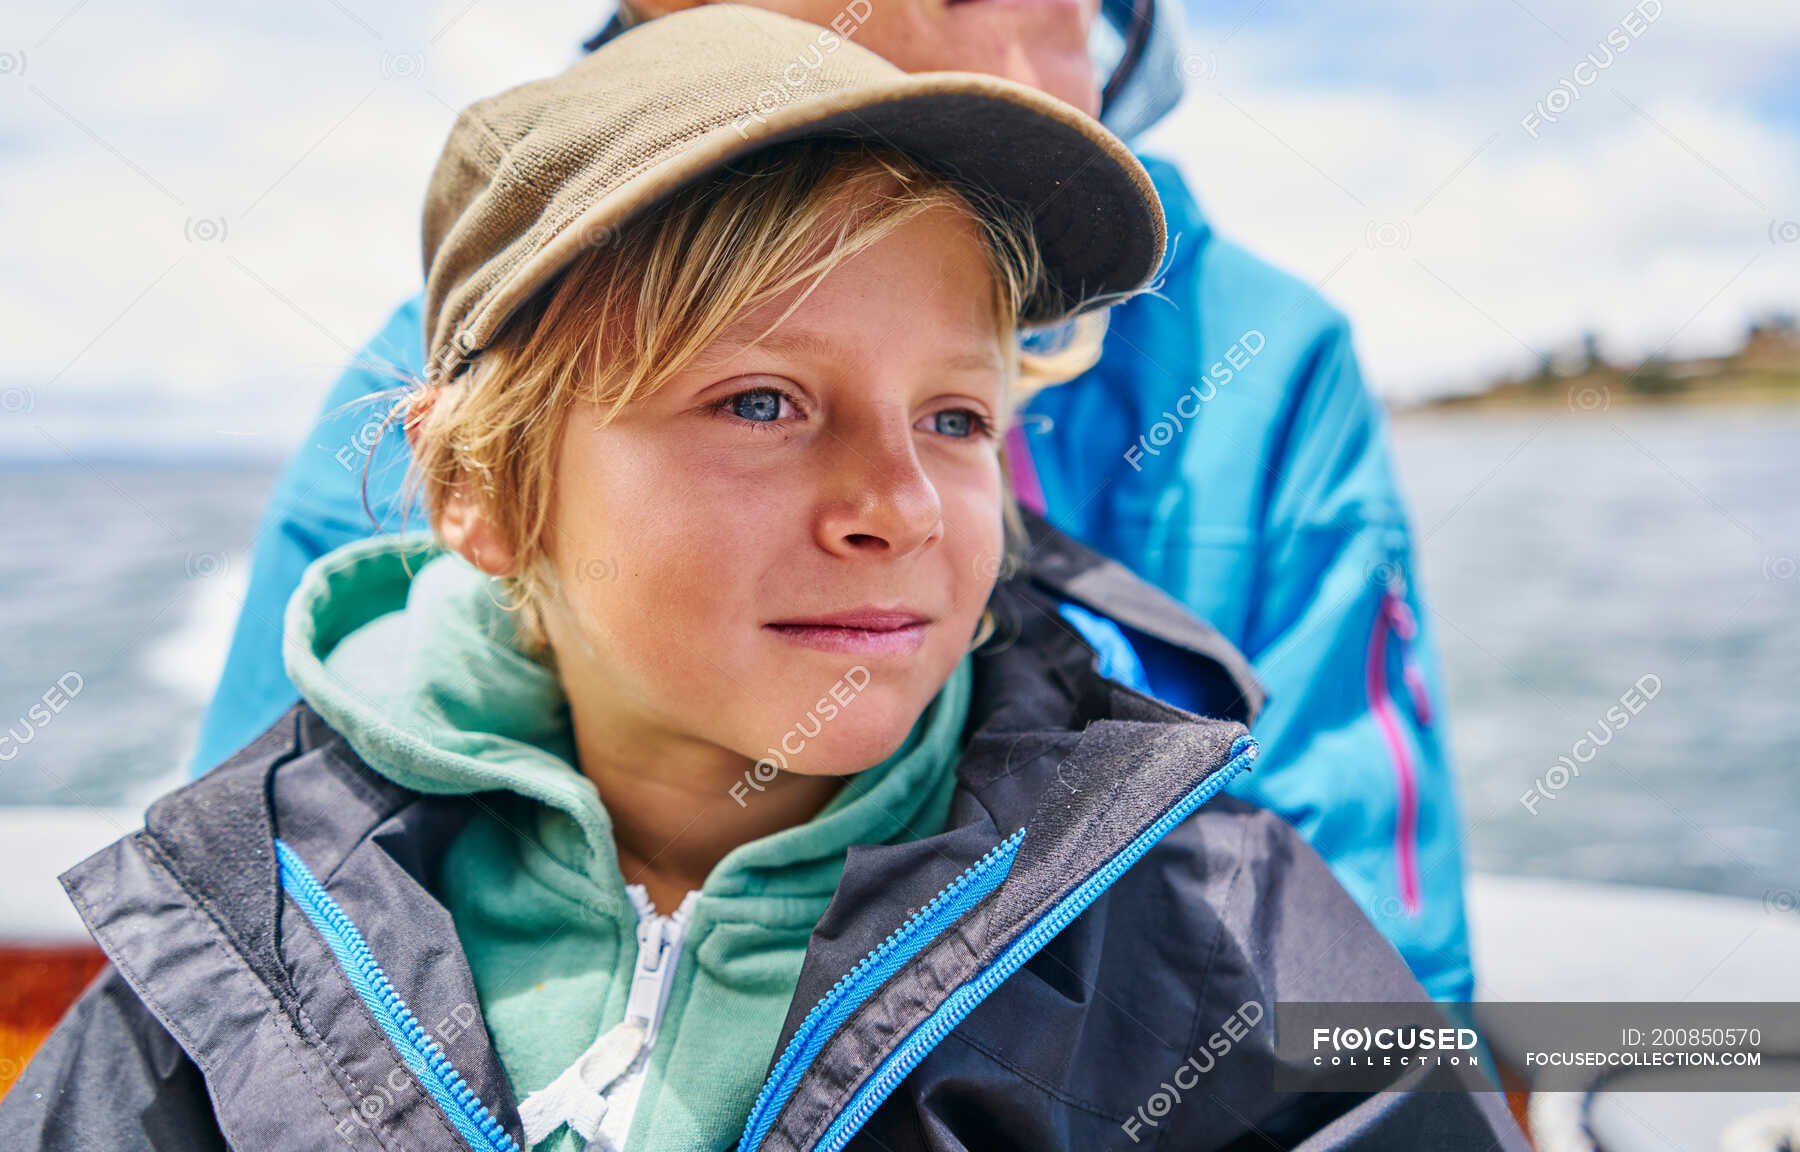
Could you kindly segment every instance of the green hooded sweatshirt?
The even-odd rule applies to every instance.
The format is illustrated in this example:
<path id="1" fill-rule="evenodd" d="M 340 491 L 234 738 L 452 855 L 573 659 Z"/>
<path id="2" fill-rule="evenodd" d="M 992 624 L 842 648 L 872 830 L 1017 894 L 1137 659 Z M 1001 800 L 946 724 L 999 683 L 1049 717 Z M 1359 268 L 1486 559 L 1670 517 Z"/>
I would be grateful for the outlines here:
<path id="1" fill-rule="evenodd" d="M 519 1100 L 551 1084 L 624 1018 L 638 958 L 643 891 L 629 892 L 617 860 L 610 816 L 592 782 L 578 770 L 568 704 L 553 668 L 523 653 L 497 583 L 420 532 L 347 544 L 313 562 L 289 603 L 285 624 L 285 667 L 300 693 L 374 770 L 404 787 L 435 794 L 488 793 L 444 857 L 433 891 L 452 914 L 496 1052 Z M 628 1150 L 728 1148 L 735 1144 L 774 1053 L 812 930 L 836 889 L 849 845 L 907 841 L 942 832 L 947 818 L 969 705 L 973 658 L 965 656 L 894 755 L 854 777 L 813 820 L 734 848 L 686 901 L 673 970 L 653 990 L 667 996 L 649 1048 L 601 1106 L 612 1114 L 588 1147 L 622 1146 Z M 578 1149 L 583 1140 L 567 1125 L 551 1131 L 536 1149 Z M 645 919 L 653 941 L 675 918 Z"/>

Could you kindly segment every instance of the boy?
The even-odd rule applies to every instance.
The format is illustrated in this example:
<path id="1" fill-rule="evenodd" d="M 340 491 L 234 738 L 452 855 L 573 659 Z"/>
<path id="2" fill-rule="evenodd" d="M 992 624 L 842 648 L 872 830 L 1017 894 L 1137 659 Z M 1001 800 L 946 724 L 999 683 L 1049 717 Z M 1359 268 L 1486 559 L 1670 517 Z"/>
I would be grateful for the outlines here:
<path id="1" fill-rule="evenodd" d="M 1167 592 L 1249 657 L 1270 701 L 1258 718 L 1259 769 L 1231 783 L 1227 792 L 1284 815 L 1323 857 L 1437 1000 L 1474 999 L 1464 899 L 1462 838 L 1431 612 L 1414 573 L 1411 538 L 1380 405 L 1361 379 L 1347 319 L 1308 282 L 1272 267 L 1214 227 L 1173 163 L 1145 156 L 1173 237 L 1157 290 L 1114 307 L 1097 362 L 1065 387 L 1038 391 L 1007 434 L 1011 475 L 1021 505 Z M 282 665 L 282 610 L 309 562 L 340 545 L 397 527 L 412 511 L 399 499 L 408 453 L 400 436 L 379 444 L 368 469 L 357 468 L 371 422 L 369 402 L 397 379 L 426 371 L 418 296 L 404 302 L 346 368 L 271 494 L 255 543 L 245 601 L 190 764 L 194 776 L 214 766 L 284 714 L 298 695 Z M 1191 56 L 1181 42 L 1176 0 L 1118 0 L 1065 4 L 997 4 L 939 0 L 755 0 L 820 27 L 793 75 L 843 37 L 910 71 L 968 70 L 1018 80 L 1093 114 L 1129 142 L 1177 103 Z M 1063 617 L 1103 654 L 1106 674 L 1186 708 L 1197 699 L 1177 668 L 1138 658 L 1139 632 L 1063 604 Z M 628 28 L 692 6 L 697 0 L 627 0 L 584 48 L 593 49 Z M 790 83 L 765 87 L 755 111 L 784 103 Z"/>

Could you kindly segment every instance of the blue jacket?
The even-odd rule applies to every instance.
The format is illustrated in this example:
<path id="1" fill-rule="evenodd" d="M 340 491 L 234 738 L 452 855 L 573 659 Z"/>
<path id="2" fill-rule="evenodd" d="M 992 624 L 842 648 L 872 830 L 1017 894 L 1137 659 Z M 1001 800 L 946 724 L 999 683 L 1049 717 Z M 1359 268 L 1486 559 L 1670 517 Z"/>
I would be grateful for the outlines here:
<path id="1" fill-rule="evenodd" d="M 1431 626 L 1417 582 L 1406 512 L 1394 478 L 1384 413 L 1361 379 L 1346 318 L 1308 286 L 1213 233 L 1173 165 L 1145 158 L 1167 213 L 1172 251 L 1157 296 L 1143 295 L 1114 309 L 1102 359 L 1087 375 L 1034 397 L 1008 443 L 1019 496 L 1060 530 L 1123 562 L 1210 622 L 1249 656 L 1270 697 L 1255 729 L 1264 751 L 1258 770 L 1235 779 L 1228 790 L 1283 815 L 1311 843 L 1377 926 L 1393 941 L 1430 994 L 1441 1000 L 1472 1000 L 1458 810 L 1443 730 L 1442 691 Z M 207 714 L 192 766 L 199 773 L 222 761 L 284 714 L 297 698 L 280 656 L 284 607 L 308 562 L 342 544 L 403 525 L 398 492 L 407 462 L 406 441 L 370 397 L 422 372 L 420 300 L 403 303 L 334 386 L 318 423 L 279 479 L 258 534 L 248 591 L 221 682 Z M 1062 613 L 1101 655 L 1101 671 L 1179 705 L 1195 696 L 1134 632 L 1070 603 Z M 1136 127 L 1168 103 L 1138 101 Z"/>
<path id="2" fill-rule="evenodd" d="M 1249 657 L 1270 698 L 1254 730 L 1265 751 L 1257 771 L 1235 780 L 1228 790 L 1282 814 L 1304 834 L 1438 1000 L 1472 1000 L 1459 815 L 1444 731 L 1443 694 L 1430 617 L 1420 591 L 1406 510 L 1394 476 L 1384 412 L 1361 379 L 1346 318 L 1309 287 L 1212 232 L 1172 164 L 1146 159 L 1177 241 L 1158 298 L 1143 296 L 1114 309 L 1103 358 L 1089 374 L 1035 396 L 1009 442 L 1019 495 L 1062 531 L 1121 561 L 1214 625 Z M 1063 613 L 1097 647 L 1107 674 L 1181 705 L 1186 691 L 1131 635 L 1067 607 Z"/>

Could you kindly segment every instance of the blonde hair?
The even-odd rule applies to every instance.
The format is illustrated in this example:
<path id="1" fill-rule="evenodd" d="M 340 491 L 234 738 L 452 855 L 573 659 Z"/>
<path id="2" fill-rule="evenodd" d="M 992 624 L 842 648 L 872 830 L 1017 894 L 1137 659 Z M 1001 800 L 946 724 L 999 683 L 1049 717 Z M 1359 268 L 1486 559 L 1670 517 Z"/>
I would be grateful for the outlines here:
<path id="1" fill-rule="evenodd" d="M 963 187 L 899 151 L 859 141 L 811 140 L 765 149 L 679 191 L 653 209 L 606 233 L 512 317 L 467 369 L 449 381 L 414 380 L 388 414 L 418 425 L 400 507 L 409 509 L 420 494 L 434 531 L 447 499 L 460 484 L 472 481 L 480 513 L 499 533 L 514 555 L 513 571 L 501 579 L 523 643 L 535 652 L 547 644 L 540 606 L 560 593 L 546 551 L 558 448 L 568 411 L 579 400 L 603 409 L 602 425 L 629 403 L 652 394 L 693 362 L 736 318 L 796 288 L 803 290 L 772 331 L 832 269 L 923 212 L 943 206 L 959 211 L 977 226 L 988 259 L 1007 378 L 997 428 L 1006 430 L 1029 393 L 1080 374 L 1097 361 L 1105 312 L 1080 319 L 1072 345 L 1040 357 L 1018 350 L 1018 315 L 1045 275 L 1030 221 L 1010 204 Z M 1002 581 L 1022 564 L 1027 541 L 1002 443 L 1004 548 L 995 572 Z M 984 643 L 995 627 L 990 610 L 973 645 Z"/>

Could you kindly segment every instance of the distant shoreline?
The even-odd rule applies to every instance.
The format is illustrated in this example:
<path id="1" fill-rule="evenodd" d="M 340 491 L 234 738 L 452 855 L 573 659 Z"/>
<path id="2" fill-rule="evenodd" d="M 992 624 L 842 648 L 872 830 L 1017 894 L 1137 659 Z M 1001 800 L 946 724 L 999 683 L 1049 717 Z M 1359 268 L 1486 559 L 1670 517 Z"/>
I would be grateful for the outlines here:
<path id="1" fill-rule="evenodd" d="M 1610 411 L 1703 410 L 1738 411 L 1767 410 L 1777 411 L 1800 410 L 1800 392 L 1785 390 L 1735 390 L 1724 392 L 1699 392 L 1650 397 L 1627 393 L 1601 394 L 1597 402 L 1567 393 L 1555 395 L 1504 393 L 1486 393 L 1463 397 L 1448 397 L 1389 404 L 1389 412 L 1396 416 L 1425 416 L 1483 412 L 1535 412 L 1564 411 L 1576 416 Z"/>
<path id="2" fill-rule="evenodd" d="M 1739 408 L 1791 406 L 1800 401 L 1800 317 L 1782 312 L 1750 324 L 1740 347 L 1727 355 L 1676 360 L 1657 354 L 1630 365 L 1610 362 L 1600 352 L 1597 336 L 1585 333 L 1578 352 L 1544 353 L 1534 374 L 1526 378 L 1494 381 L 1478 392 L 1428 398 L 1393 410 L 1414 412 L 1468 409 L 1568 410 L 1575 413 L 1607 411 L 1616 408 L 1651 409 L 1662 406 Z"/>
<path id="3" fill-rule="evenodd" d="M 1479 409 L 1533 411 L 1564 409 L 1575 414 L 1623 409 L 1645 410 L 1660 408 L 1789 408 L 1800 404 L 1800 372 L 1735 373 L 1686 379 L 1607 370 L 1567 376 L 1544 377 L 1503 383 L 1483 392 L 1432 398 L 1392 408 L 1409 414 Z"/>

